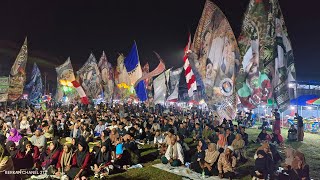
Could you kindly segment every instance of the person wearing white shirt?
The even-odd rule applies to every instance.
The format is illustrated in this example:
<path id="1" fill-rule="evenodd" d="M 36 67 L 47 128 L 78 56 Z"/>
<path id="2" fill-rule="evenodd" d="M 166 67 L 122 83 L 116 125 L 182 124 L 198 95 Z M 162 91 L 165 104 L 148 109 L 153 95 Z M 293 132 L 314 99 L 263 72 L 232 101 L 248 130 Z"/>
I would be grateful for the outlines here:
<path id="1" fill-rule="evenodd" d="M 160 130 L 157 130 L 154 137 L 154 144 L 158 146 L 156 147 L 160 147 L 161 144 L 164 143 L 164 137 L 162 135 Z"/>
<path id="2" fill-rule="evenodd" d="M 94 134 L 95 136 L 99 136 L 106 128 L 106 126 L 102 124 L 104 123 L 100 120 L 98 125 L 96 126 L 94 130 Z"/>
<path id="3" fill-rule="evenodd" d="M 182 146 L 177 141 L 177 140 L 176 136 L 172 136 L 171 139 L 171 143 L 168 147 L 165 154 L 166 155 L 161 158 L 162 163 L 165 164 L 170 163 L 170 165 L 175 167 L 180 166 L 184 164 L 184 156 Z"/>

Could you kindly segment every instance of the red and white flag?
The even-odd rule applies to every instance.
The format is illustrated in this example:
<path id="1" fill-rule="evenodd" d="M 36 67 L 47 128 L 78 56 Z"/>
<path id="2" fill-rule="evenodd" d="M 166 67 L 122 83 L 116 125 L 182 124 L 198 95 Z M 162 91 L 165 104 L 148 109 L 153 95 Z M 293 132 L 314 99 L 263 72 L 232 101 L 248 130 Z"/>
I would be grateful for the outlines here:
<path id="1" fill-rule="evenodd" d="M 191 67 L 191 66 L 188 59 L 188 54 L 190 50 L 191 40 L 191 35 L 189 34 L 188 40 L 188 44 L 186 46 L 184 50 L 184 59 L 183 57 L 184 63 L 184 67 L 186 79 L 188 89 L 188 93 L 189 97 L 192 97 L 195 90 L 197 90 L 197 88 L 196 79 Z"/>

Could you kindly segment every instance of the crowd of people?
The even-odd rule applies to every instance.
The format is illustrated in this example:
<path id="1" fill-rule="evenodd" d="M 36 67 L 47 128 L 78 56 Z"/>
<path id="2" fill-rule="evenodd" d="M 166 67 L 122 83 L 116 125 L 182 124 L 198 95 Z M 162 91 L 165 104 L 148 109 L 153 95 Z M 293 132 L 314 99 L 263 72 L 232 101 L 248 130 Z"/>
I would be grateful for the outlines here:
<path id="1" fill-rule="evenodd" d="M 232 179 L 238 176 L 237 165 L 245 163 L 248 159 L 246 149 L 251 143 L 261 143 L 255 154 L 255 166 L 251 173 L 253 178 L 264 179 L 275 177 L 279 162 L 284 162 L 281 166 L 284 170 L 276 176 L 292 179 L 309 179 L 309 167 L 306 163 L 303 153 L 289 149 L 286 153 L 286 158 L 282 158 L 277 149 L 284 141 L 280 131 L 280 127 L 276 126 L 270 136 L 264 128 L 255 141 L 250 143 L 245 125 L 239 120 L 236 126 L 233 121 L 224 119 L 221 121 L 209 111 L 193 110 L 186 112 L 170 107 L 168 113 L 164 113 L 162 108 L 151 109 L 138 105 L 101 105 L 94 108 L 84 109 L 76 107 L 63 108 L 57 107 L 44 110 L 31 108 L 17 109 L 8 109 L 0 111 L 0 179 L 26 178 L 5 172 L 15 170 L 39 170 L 46 171 L 45 175 L 32 176 L 35 178 L 42 178 L 55 177 L 59 179 L 85 179 L 91 176 L 102 179 L 109 175 L 125 171 L 129 168 L 142 162 L 140 148 L 144 143 L 159 149 L 157 156 L 163 163 L 174 167 L 187 166 L 196 172 L 209 176 L 217 176 Z M 185 138 L 192 139 L 191 144 L 196 144 L 195 149 L 185 142 Z"/>

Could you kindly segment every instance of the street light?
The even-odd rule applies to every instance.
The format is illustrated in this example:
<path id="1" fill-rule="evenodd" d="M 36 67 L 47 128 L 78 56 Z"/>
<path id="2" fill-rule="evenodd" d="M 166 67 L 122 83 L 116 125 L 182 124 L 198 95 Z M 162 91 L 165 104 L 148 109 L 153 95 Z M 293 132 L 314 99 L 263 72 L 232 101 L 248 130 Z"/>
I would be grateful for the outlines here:
<path id="1" fill-rule="evenodd" d="M 312 106 L 307 106 L 307 107 L 308 110 L 312 110 L 313 109 Z"/>
<path id="2" fill-rule="evenodd" d="M 294 106 L 290 106 L 290 109 L 293 110 L 296 108 Z"/>

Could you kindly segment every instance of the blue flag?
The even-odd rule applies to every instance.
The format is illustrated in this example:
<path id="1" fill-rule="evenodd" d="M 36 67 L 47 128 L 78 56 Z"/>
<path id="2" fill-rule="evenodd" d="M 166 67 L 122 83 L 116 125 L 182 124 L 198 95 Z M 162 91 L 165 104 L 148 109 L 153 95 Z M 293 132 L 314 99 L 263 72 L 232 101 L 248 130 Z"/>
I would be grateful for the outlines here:
<path id="1" fill-rule="evenodd" d="M 33 105 L 35 105 L 39 103 L 39 99 L 41 99 L 43 92 L 43 87 L 40 70 L 39 70 L 38 66 L 34 63 L 32 72 L 32 76 L 30 81 L 26 86 L 26 88 L 30 90 L 30 93 L 28 98 L 28 102 Z"/>
<path id="2" fill-rule="evenodd" d="M 135 41 L 134 43 L 129 54 L 127 56 L 124 61 L 124 64 L 128 73 L 130 81 L 130 84 L 128 85 L 132 86 L 135 84 L 138 79 L 142 77 L 142 71 L 141 66 L 139 61 L 139 57 L 137 47 Z M 135 87 L 136 94 L 140 101 L 146 101 L 147 99 L 147 94 L 146 87 L 144 81 L 140 81 Z"/>

